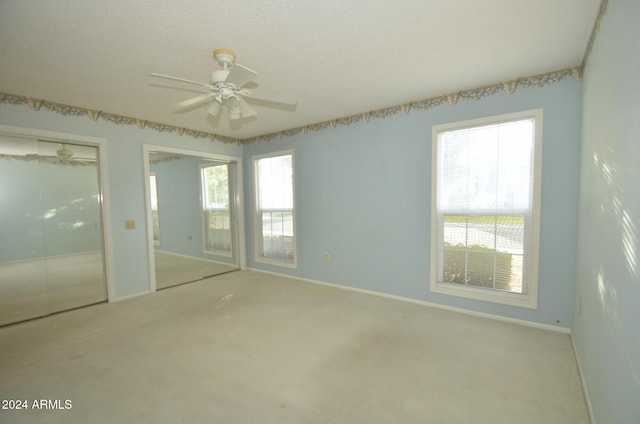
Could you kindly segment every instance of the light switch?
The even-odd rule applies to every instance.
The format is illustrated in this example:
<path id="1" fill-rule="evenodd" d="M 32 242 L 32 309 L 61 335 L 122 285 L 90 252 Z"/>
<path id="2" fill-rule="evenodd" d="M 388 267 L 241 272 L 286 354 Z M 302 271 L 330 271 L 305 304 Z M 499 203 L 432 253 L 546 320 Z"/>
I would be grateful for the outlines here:
<path id="1" fill-rule="evenodd" d="M 326 262 L 330 262 L 332 258 L 332 253 L 330 251 L 326 250 L 325 250 L 323 254 L 324 258 Z"/>
<path id="2" fill-rule="evenodd" d="M 136 221 L 134 220 L 125 220 L 125 229 L 129 230 L 130 229 L 135 229 L 136 227 Z"/>

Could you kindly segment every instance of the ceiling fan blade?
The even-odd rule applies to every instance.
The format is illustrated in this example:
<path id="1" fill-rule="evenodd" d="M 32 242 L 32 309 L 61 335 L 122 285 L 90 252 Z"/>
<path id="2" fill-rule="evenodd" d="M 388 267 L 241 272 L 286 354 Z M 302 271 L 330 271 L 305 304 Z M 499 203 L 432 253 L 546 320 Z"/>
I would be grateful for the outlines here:
<path id="1" fill-rule="evenodd" d="M 246 95 L 247 98 L 249 98 L 271 102 L 289 105 L 297 105 L 297 97 L 293 94 L 267 90 L 257 89 L 250 89 Z"/>
<path id="2" fill-rule="evenodd" d="M 207 102 L 213 99 L 213 93 L 207 93 L 205 94 L 188 99 L 175 104 L 175 107 L 180 108 L 186 108 L 192 106 L 199 105 Z"/>
<path id="3" fill-rule="evenodd" d="M 250 106 L 242 97 L 238 97 L 238 103 L 242 109 L 242 117 L 245 118 L 252 117 L 257 115 L 257 112 L 252 108 Z"/>
<path id="4" fill-rule="evenodd" d="M 257 76 L 257 72 L 238 64 L 236 64 L 231 67 L 228 75 L 224 83 L 229 83 L 235 85 L 236 88 L 240 88 L 248 82 Z"/>
<path id="5" fill-rule="evenodd" d="M 149 75 L 156 77 L 167 79 L 171 80 L 178 81 L 210 88 L 212 88 L 211 84 L 194 81 L 176 77 L 160 74 L 156 73 L 152 73 Z"/>

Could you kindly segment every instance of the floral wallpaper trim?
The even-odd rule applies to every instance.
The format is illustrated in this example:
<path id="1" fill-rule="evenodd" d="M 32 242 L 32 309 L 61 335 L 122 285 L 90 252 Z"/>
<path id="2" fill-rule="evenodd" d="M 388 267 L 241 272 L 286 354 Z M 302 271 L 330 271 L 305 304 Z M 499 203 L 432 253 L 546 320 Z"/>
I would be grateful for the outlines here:
<path id="1" fill-rule="evenodd" d="M 561 81 L 571 77 L 578 80 L 582 79 L 582 67 L 575 67 L 538 75 L 521 78 L 484 87 L 461 91 L 437 97 L 415 101 L 401 105 L 399 105 L 323 122 L 307 125 L 302 127 L 254 137 L 241 140 L 246 144 L 271 140 L 288 136 L 292 136 L 311 131 L 321 131 L 330 127 L 334 128 L 338 125 L 350 125 L 360 122 L 368 122 L 371 118 L 382 119 L 401 113 L 407 114 L 414 110 L 427 110 L 447 103 L 453 107 L 459 100 L 479 100 L 489 96 L 504 92 L 511 94 L 515 92 L 517 88 L 541 88 Z"/>
<path id="2" fill-rule="evenodd" d="M 234 138 L 217 135 L 216 134 L 193 130 L 135 118 L 100 111 L 96 111 L 79 107 L 56 103 L 41 99 L 34 99 L 12 94 L 0 92 L 0 104 L 21 105 L 27 105 L 34 111 L 38 111 L 42 109 L 68 116 L 86 116 L 95 121 L 100 119 L 106 121 L 119 125 L 135 125 L 142 129 L 149 128 L 161 132 L 175 132 L 180 135 L 186 135 L 195 138 L 206 138 L 227 143 L 240 143 L 243 141 Z"/>
<path id="3" fill-rule="evenodd" d="M 518 79 L 473 89 L 460 91 L 432 98 L 414 101 L 404 104 L 334 119 L 328 121 L 311 124 L 305 126 L 253 137 L 245 139 L 238 139 L 190 129 L 100 111 L 96 111 L 74 106 L 67 105 L 0 92 L 0 104 L 21 105 L 28 105 L 34 112 L 42 109 L 69 116 L 86 116 L 95 121 L 100 119 L 119 125 L 134 125 L 141 129 L 151 129 L 161 132 L 174 132 L 181 136 L 185 135 L 195 138 L 204 138 L 225 143 L 247 144 L 303 134 L 313 131 L 317 132 L 339 126 L 352 125 L 359 122 L 367 122 L 371 119 L 384 119 L 400 113 L 407 114 L 414 110 L 427 110 L 447 103 L 453 107 L 459 100 L 479 100 L 503 92 L 510 94 L 514 93 L 517 88 L 540 88 L 570 78 L 581 79 L 583 67 L 579 66 L 558 71 Z"/>
<path id="4" fill-rule="evenodd" d="M 602 19 L 606 12 L 608 6 L 609 0 L 601 0 L 599 9 L 587 46 L 583 59 L 581 67 L 584 70 L 589 57 L 593 48 L 596 36 L 599 30 Z"/>

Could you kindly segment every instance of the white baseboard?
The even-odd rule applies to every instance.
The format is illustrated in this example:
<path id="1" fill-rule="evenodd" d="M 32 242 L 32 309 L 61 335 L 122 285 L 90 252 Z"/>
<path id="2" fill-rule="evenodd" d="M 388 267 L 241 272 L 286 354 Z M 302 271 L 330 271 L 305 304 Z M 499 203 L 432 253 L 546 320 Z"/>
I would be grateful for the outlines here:
<path id="1" fill-rule="evenodd" d="M 590 421 L 591 424 L 596 424 L 591 402 L 590 399 L 588 390 L 584 376 L 578 352 L 576 348 L 575 342 L 572 333 L 571 335 L 571 341 L 575 358 L 577 363 L 578 371 L 580 378 L 584 396 Z"/>
<path id="2" fill-rule="evenodd" d="M 366 294 L 422 305 L 469 315 L 522 325 L 566 334 L 570 334 L 570 328 L 556 326 L 491 314 L 469 310 L 431 302 L 383 293 L 365 289 L 356 288 L 348 286 L 284 274 L 255 268 L 246 268 L 249 270 L 297 280 L 310 283 Z"/>

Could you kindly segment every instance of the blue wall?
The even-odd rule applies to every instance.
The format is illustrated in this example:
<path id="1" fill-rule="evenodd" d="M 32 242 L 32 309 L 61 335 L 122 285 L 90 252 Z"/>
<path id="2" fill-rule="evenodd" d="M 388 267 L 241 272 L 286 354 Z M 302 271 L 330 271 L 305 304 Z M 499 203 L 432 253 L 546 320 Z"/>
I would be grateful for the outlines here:
<path id="1" fill-rule="evenodd" d="M 108 179 L 110 204 L 109 208 L 112 224 L 111 232 L 113 267 L 113 280 L 116 298 L 146 292 L 150 287 L 150 280 L 148 260 L 148 243 L 144 194 L 143 143 L 232 156 L 242 156 L 242 146 L 234 144 L 226 144 L 205 139 L 196 139 L 185 135 L 181 136 L 172 132 L 160 132 L 150 129 L 140 129 L 135 126 L 119 125 L 103 120 L 93 121 L 85 116 L 66 116 L 42 109 L 35 113 L 25 105 L 16 106 L 0 104 L 0 124 L 58 132 L 99 137 L 107 140 Z M 137 225 L 135 230 L 124 230 L 124 220 L 134 219 Z"/>
<path id="2" fill-rule="evenodd" d="M 244 146 L 248 260 L 251 267 L 482 312 L 569 328 L 572 324 L 575 263 L 581 109 L 581 83 L 571 78 L 544 88 L 519 89 L 513 94 L 499 94 L 475 101 L 462 101 L 453 106 L 445 105 L 426 111 L 412 111 L 406 115 L 401 113 L 390 117 L 267 142 Z M 544 108 L 542 202 L 538 310 L 531 310 L 431 293 L 429 289 L 431 152 L 431 132 L 434 125 L 537 108 Z M 255 263 L 253 251 L 253 181 L 251 155 L 294 149 L 298 268 L 291 269 Z M 323 254 L 326 249 L 332 252 L 332 260 L 326 263 Z"/>
<path id="3" fill-rule="evenodd" d="M 611 0 L 601 23 L 592 52 L 588 59 L 584 80 L 583 133 L 580 194 L 576 302 L 573 336 L 596 423 L 640 423 L 640 131 L 640 26 L 640 3 L 636 0 Z"/>

